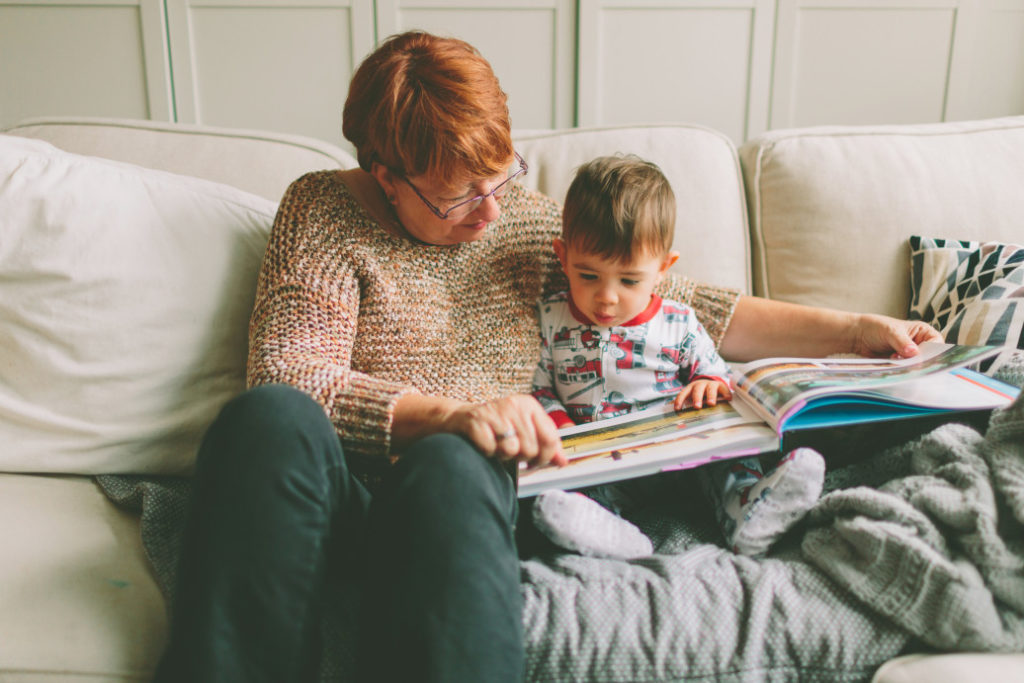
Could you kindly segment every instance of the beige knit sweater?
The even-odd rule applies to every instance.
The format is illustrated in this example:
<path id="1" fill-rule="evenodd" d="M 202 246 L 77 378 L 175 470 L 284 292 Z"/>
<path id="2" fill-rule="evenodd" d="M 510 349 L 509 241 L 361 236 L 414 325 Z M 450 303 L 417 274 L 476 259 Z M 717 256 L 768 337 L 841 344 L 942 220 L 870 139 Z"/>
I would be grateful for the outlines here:
<path id="1" fill-rule="evenodd" d="M 506 196 L 501 216 L 478 241 L 450 246 L 431 246 L 391 232 L 369 216 L 333 170 L 306 174 L 293 183 L 281 202 L 261 270 L 249 335 L 248 379 L 250 386 L 278 382 L 296 386 L 324 406 L 357 470 L 388 461 L 392 414 L 398 398 L 410 391 L 474 402 L 529 391 L 540 348 L 536 306 L 540 299 L 566 286 L 551 244 L 560 231 L 560 206 L 542 195 L 516 185 Z M 739 294 L 673 277 L 658 292 L 691 305 L 716 343 L 720 342 Z"/>

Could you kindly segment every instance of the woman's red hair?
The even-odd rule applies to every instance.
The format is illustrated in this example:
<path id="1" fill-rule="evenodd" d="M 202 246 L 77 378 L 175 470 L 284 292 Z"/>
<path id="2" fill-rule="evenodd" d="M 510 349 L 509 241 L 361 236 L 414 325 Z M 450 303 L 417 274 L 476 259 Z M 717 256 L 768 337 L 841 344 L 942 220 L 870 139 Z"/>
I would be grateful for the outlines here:
<path id="1" fill-rule="evenodd" d="M 490 177 L 505 171 L 513 157 L 507 98 L 489 64 L 474 47 L 460 39 L 438 37 L 418 30 L 390 36 L 362 62 L 352 79 L 343 113 L 343 134 L 356 148 L 360 166 L 368 172 L 375 161 L 408 176 L 430 175 L 448 183 L 464 177 Z"/>

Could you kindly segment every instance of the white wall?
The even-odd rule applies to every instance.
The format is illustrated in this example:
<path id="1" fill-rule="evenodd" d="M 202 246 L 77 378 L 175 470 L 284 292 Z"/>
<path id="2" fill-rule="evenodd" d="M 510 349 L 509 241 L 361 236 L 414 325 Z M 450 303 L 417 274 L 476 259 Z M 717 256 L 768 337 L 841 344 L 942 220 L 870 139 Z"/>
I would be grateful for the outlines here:
<path id="1" fill-rule="evenodd" d="M 739 142 L 768 129 L 823 124 L 926 122 L 1024 114 L 1024 0 L 0 0 L 0 128 L 32 116 L 77 115 L 145 118 L 273 130 L 308 135 L 340 143 L 341 108 L 352 71 L 382 36 L 413 27 L 466 38 L 491 61 L 509 95 L 516 128 L 548 128 L 664 121 L 699 123 L 717 128 Z"/>

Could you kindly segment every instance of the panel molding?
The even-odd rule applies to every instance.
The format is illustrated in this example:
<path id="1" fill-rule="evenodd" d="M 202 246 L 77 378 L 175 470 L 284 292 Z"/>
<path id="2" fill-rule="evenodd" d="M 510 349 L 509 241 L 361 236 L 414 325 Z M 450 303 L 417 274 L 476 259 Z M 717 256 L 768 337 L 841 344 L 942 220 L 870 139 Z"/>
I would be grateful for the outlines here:
<path id="1" fill-rule="evenodd" d="M 776 7 L 776 0 L 756 0 L 753 7 L 754 16 L 750 50 L 749 83 L 746 123 L 743 139 L 736 143 L 761 134 L 769 129 L 771 112 L 772 78 L 774 67 Z"/>
<path id="2" fill-rule="evenodd" d="M 18 38 L 15 58 L 32 60 L 48 39 L 72 49 L 111 48 L 94 59 L 71 62 L 58 55 L 40 65 L 56 74 L 51 89 L 33 91 L 17 70 L 7 72 L 12 92 L 4 117 L 117 111 L 164 121 L 245 126 L 247 120 L 314 134 L 345 144 L 330 128 L 332 111 L 313 116 L 313 106 L 336 108 L 353 70 L 381 39 L 422 21 L 427 29 L 467 39 L 491 61 L 510 97 L 509 103 L 516 128 L 560 128 L 611 125 L 669 117 L 671 122 L 704 124 L 726 133 L 737 143 L 771 129 L 835 123 L 930 122 L 1024 114 L 1024 0 L 0 0 L 0 9 L 13 8 L 7 36 Z M 274 45 L 263 45 L 219 11 L 252 9 L 249 21 L 264 35 L 284 40 L 281 59 L 303 60 L 306 46 L 320 59 L 313 70 L 288 81 L 289 61 L 275 61 Z M 260 89 L 260 73 L 273 73 L 268 86 L 309 104 L 306 110 L 265 112 L 264 117 L 245 117 L 255 103 L 284 107 Z M 90 33 L 76 35 L 70 9 L 98 9 L 85 17 Z M 297 17 L 303 12 L 315 17 L 318 10 L 338 10 L 337 25 Z M 99 100 L 94 83 L 114 82 L 113 98 Z M 23 8 L 70 12 L 43 21 Z M 255 16 L 264 10 L 282 10 L 283 26 L 277 31 L 274 18 Z M 114 42 L 104 45 L 94 28 L 110 25 Z M 216 104 L 215 121 L 204 121 L 203 98 Z M 829 14 L 850 11 L 851 23 Z M 215 80 L 236 91 L 216 91 Z M 303 44 L 308 30 L 319 36 Z M 75 91 L 77 81 L 90 91 Z"/>
<path id="3" fill-rule="evenodd" d="M 985 70 L 992 66 L 987 58 L 991 56 L 993 35 L 984 30 L 994 25 L 1005 26 L 1007 17 L 1016 19 L 1020 35 L 1024 38 L 1024 0 L 964 0 L 964 28 L 962 36 L 958 28 L 956 44 L 956 62 L 951 66 L 950 87 L 946 115 L 946 120 L 957 120 L 983 118 L 993 116 L 1024 113 L 1024 40 L 1017 40 L 1016 60 L 1014 64 L 1000 64 L 1001 68 L 1008 74 L 1009 86 L 1014 92 L 999 93 L 978 84 L 978 80 L 983 78 Z M 1008 95 L 1017 100 L 1019 108 L 1015 111 L 993 110 L 992 103 L 999 102 L 999 95 Z"/>
<path id="4" fill-rule="evenodd" d="M 142 68 L 145 81 L 147 110 L 150 120 L 174 121 L 174 113 L 171 74 L 167 47 L 163 0 L 0 0 L 0 7 L 22 7 L 35 9 L 49 7 L 59 8 L 63 7 L 92 8 L 129 7 L 137 9 L 139 20 L 139 37 L 142 48 Z M 53 112 L 40 112 L 40 115 L 47 115 Z"/>
<path id="5" fill-rule="evenodd" d="M 194 22 L 195 11 L 207 9 L 278 9 L 286 11 L 300 11 L 310 9 L 329 9 L 346 11 L 350 17 L 348 43 L 345 47 L 350 57 L 350 64 L 357 64 L 373 48 L 375 41 L 373 0 L 302 0 L 301 4 L 290 0 L 165 0 L 167 4 L 167 19 L 171 64 L 174 76 L 174 90 L 178 122 L 205 124 L 199 86 L 201 64 L 197 61 Z M 351 73 L 338 75 L 346 87 Z M 337 144 L 341 139 L 331 139 Z"/>
<path id="6" fill-rule="evenodd" d="M 717 127 L 732 136 L 736 142 L 766 130 L 769 120 L 770 108 L 775 10 L 775 0 L 644 0 L 637 2 L 626 0 L 579 0 L 578 89 L 577 123 L 581 126 L 593 126 L 618 123 L 610 119 L 602 104 L 612 96 L 608 89 L 614 86 L 604 72 L 609 59 L 614 59 L 615 47 L 602 43 L 607 22 L 614 21 L 613 13 L 644 12 L 655 10 L 694 10 L 735 14 L 738 9 L 748 15 L 749 29 L 741 41 L 746 53 L 737 57 L 743 64 L 742 83 L 734 84 L 742 88 L 743 96 L 730 113 L 730 118 L 740 123 L 727 132 L 724 125 Z M 672 88 L 668 72 L 653 80 L 650 88 Z M 679 110 L 676 121 L 686 123 L 694 123 L 694 113 Z M 658 43 L 658 48 L 663 49 L 666 60 L 670 59 L 673 45 Z M 637 122 L 642 119 L 643 111 L 638 111 Z"/>
<path id="7" fill-rule="evenodd" d="M 509 96 L 509 104 L 514 126 L 518 128 L 566 128 L 576 125 L 576 0 L 491 0 L 485 3 L 478 0 L 377 0 L 377 35 L 380 40 L 399 32 L 416 28 L 429 28 L 409 19 L 409 15 L 460 10 L 465 18 L 491 13 L 541 13 L 550 17 L 549 24 L 536 26 L 532 34 L 510 36 L 503 33 L 501 24 L 497 21 L 487 27 L 487 35 L 475 30 L 467 23 L 461 26 L 456 22 L 449 22 L 435 32 L 460 38 L 475 46 L 490 61 Z M 536 44 L 545 45 L 544 39 L 536 40 L 535 35 L 550 38 L 551 52 L 543 68 L 550 70 L 544 77 L 509 68 L 510 59 L 501 60 L 495 59 L 497 51 L 530 53 Z M 526 100 L 524 96 L 537 87 L 531 81 L 550 83 L 550 91 L 543 94 L 550 99 L 550 111 L 521 115 Z"/>
<path id="8" fill-rule="evenodd" d="M 795 100 L 800 92 L 796 74 L 801 65 L 798 54 L 802 29 L 801 20 L 809 10 L 822 11 L 832 10 L 865 12 L 876 11 L 880 18 L 891 10 L 949 12 L 952 18 L 952 29 L 942 62 L 935 65 L 935 69 L 941 69 L 943 77 L 942 91 L 936 95 L 939 99 L 938 110 L 933 117 L 917 117 L 921 122 L 945 120 L 951 103 L 961 99 L 958 82 L 961 74 L 968 70 L 971 54 L 970 45 L 973 40 L 976 0 L 779 0 L 770 128 L 788 128 L 809 124 L 800 118 Z M 828 123 L 876 123 L 876 121 L 861 121 L 855 116 L 847 121 L 831 121 Z M 894 122 L 900 122 L 900 112 L 893 110 L 892 117 Z"/>
<path id="9" fill-rule="evenodd" d="M 955 120 L 969 117 L 971 92 L 970 83 L 975 57 L 975 47 L 980 37 L 978 31 L 980 23 L 981 0 L 961 0 L 956 9 L 954 33 L 952 41 L 946 92 L 942 121 Z"/>

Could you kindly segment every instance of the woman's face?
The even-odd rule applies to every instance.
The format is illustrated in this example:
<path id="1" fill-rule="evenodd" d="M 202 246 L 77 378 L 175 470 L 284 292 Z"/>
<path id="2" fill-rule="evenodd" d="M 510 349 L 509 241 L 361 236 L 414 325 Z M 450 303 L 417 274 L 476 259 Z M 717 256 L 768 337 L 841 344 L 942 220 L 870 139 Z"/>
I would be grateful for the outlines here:
<path id="1" fill-rule="evenodd" d="M 501 212 L 500 199 L 519 176 L 525 172 L 525 165 L 518 155 L 508 172 L 489 178 L 465 178 L 448 183 L 427 175 L 405 177 L 379 165 L 374 166 L 373 173 L 390 201 L 402 227 L 414 238 L 432 245 L 449 245 L 473 241 L 483 236 L 488 225 L 499 218 Z"/>
<path id="2" fill-rule="evenodd" d="M 487 197 L 469 212 L 456 210 L 446 218 L 439 218 L 426 202 L 432 204 L 439 212 L 444 213 L 459 203 L 490 192 L 500 183 L 505 180 L 505 176 L 483 180 L 459 182 L 452 186 L 432 180 L 429 176 L 423 175 L 405 179 L 396 176 L 394 208 L 403 227 L 414 237 L 424 242 L 435 245 L 448 245 L 473 241 L 483 236 L 488 225 L 499 218 L 501 210 L 496 196 Z"/>

